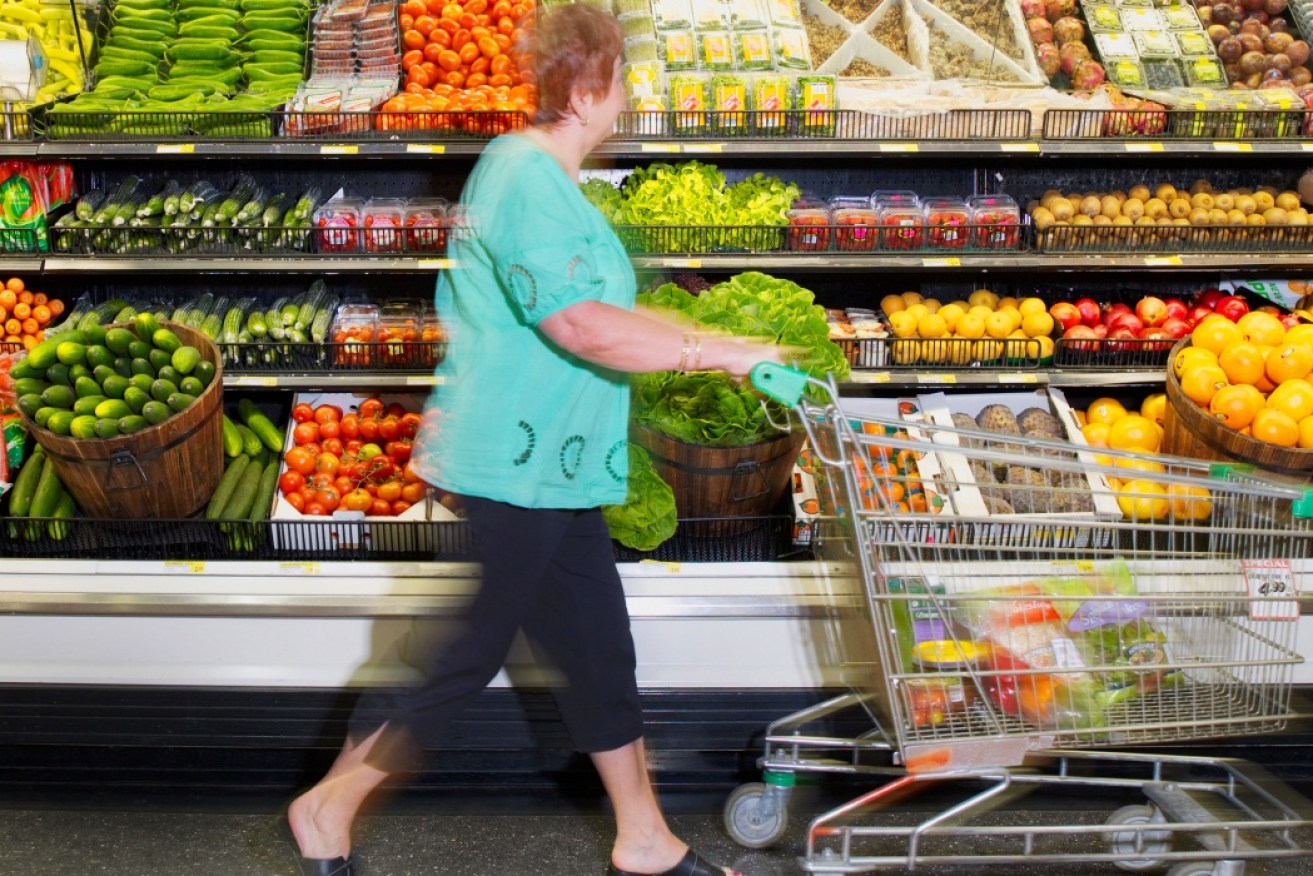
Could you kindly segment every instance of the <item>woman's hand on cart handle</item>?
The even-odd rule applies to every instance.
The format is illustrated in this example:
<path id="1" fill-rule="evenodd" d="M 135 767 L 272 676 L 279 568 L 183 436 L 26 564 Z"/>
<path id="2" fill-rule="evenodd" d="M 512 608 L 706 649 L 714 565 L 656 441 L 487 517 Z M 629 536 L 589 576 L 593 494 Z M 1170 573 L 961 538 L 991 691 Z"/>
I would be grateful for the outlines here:
<path id="1" fill-rule="evenodd" d="M 788 408 L 794 408 L 799 404 L 809 382 L 809 378 L 806 373 L 781 364 L 769 362 L 760 362 L 750 371 L 750 377 L 753 387 L 766 396 Z"/>

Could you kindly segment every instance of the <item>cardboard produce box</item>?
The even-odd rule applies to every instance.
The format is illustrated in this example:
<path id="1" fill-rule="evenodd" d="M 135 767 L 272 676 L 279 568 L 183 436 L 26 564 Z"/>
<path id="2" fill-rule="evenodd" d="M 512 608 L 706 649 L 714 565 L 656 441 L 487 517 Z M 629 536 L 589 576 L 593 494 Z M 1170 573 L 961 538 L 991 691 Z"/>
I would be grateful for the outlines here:
<path id="1" fill-rule="evenodd" d="M 381 523 L 406 523 L 454 521 L 459 519 L 450 509 L 434 500 L 430 490 L 423 499 L 398 516 L 370 516 L 362 512 L 339 510 L 326 517 L 303 515 L 287 502 L 280 492 L 276 492 L 271 518 L 276 521 L 332 521 L 329 536 L 335 548 L 355 550 L 377 536 L 377 531 L 371 533 L 371 525 Z M 405 393 L 384 394 L 363 392 L 302 392 L 294 395 L 293 406 L 305 402 L 314 407 L 324 404 L 338 405 L 347 414 L 368 398 L 377 397 L 386 405 L 397 401 L 409 411 L 421 412 L 425 398 L 425 394 Z M 308 533 L 296 527 L 274 527 L 274 540 L 277 547 L 304 550 L 312 548 Z M 422 550 L 438 550 L 433 527 L 418 527 L 414 539 L 408 539 L 407 544 Z M 296 423 L 289 417 L 285 432 L 283 454 L 293 445 L 292 433 Z M 287 468 L 285 460 L 280 460 L 280 476 Z"/>
<path id="2" fill-rule="evenodd" d="M 965 516 L 997 516 L 1010 519 L 1056 515 L 1117 519 L 1121 517 L 1115 494 L 1102 474 L 1096 471 L 1061 473 L 1044 469 L 1042 454 L 1027 454 L 1027 466 L 1002 466 L 971 457 L 971 448 L 959 446 L 956 451 L 943 447 L 938 451 L 939 461 L 961 488 L 955 495 L 956 512 Z M 1031 391 L 952 395 L 943 393 L 920 395 L 921 406 L 934 423 L 951 428 L 988 428 L 1006 419 L 1005 410 L 1028 425 L 1036 436 L 1073 444 L 1078 460 L 1093 467 L 1097 464 L 1080 430 L 1072 410 L 1061 391 L 1053 387 Z M 990 450 L 1024 452 L 1025 444 L 1009 442 L 1009 434 L 999 432 L 987 446 Z M 939 432 L 936 443 L 958 445 L 957 434 Z M 1008 476 L 1027 479 L 1017 487 L 1009 487 Z M 984 411 L 987 423 L 977 421 Z M 1048 420 L 1036 411 L 1048 414 Z"/>

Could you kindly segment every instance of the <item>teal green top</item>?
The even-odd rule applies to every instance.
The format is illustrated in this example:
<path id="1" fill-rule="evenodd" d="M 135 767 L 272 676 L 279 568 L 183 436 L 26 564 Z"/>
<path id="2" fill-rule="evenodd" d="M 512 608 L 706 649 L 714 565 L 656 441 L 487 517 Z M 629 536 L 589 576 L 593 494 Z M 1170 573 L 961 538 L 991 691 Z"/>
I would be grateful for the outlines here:
<path id="1" fill-rule="evenodd" d="M 523 136 L 511 134 L 492 140 L 475 166 L 462 194 L 467 230 L 453 239 L 449 251 L 457 266 L 439 276 L 435 306 L 450 335 L 446 355 L 435 371 L 441 381 L 430 398 L 414 457 L 422 478 L 454 493 L 484 497 L 525 507 L 586 508 L 626 501 L 629 375 L 592 365 L 555 346 L 537 326 L 546 317 L 582 301 L 598 301 L 631 310 L 635 302 L 636 280 L 626 252 L 600 212 L 591 205 L 557 162 Z"/>

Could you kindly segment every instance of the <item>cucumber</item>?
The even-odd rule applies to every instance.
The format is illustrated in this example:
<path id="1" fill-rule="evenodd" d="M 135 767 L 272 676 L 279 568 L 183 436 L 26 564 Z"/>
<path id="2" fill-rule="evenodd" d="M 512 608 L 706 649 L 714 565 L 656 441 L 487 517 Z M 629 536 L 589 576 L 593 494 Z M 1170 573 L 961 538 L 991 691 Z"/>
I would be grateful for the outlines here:
<path id="1" fill-rule="evenodd" d="M 243 423 L 238 423 L 236 427 L 239 435 L 241 439 L 244 453 L 250 456 L 257 456 L 264 447 L 263 443 L 251 428 Z"/>
<path id="2" fill-rule="evenodd" d="M 188 9 L 180 9 L 175 12 L 175 17 L 180 26 L 184 22 L 202 21 L 209 25 L 222 25 L 235 26 L 241 21 L 242 15 L 238 10 L 227 9 L 216 7 L 193 7 Z"/>
<path id="3" fill-rule="evenodd" d="M 215 224 L 230 224 L 258 188 L 258 184 L 249 175 L 243 174 L 230 194 L 222 201 L 215 217 Z"/>
<path id="4" fill-rule="evenodd" d="M 269 197 L 268 191 L 264 186 L 256 185 L 247 201 L 238 211 L 233 220 L 234 224 L 250 222 L 262 216 L 264 209 Z"/>
<path id="5" fill-rule="evenodd" d="M 207 506 L 205 515 L 207 519 L 218 519 L 234 492 L 245 471 L 249 467 L 250 459 L 244 455 L 238 455 L 229 465 L 222 476 Z"/>
<path id="6" fill-rule="evenodd" d="M 179 29 L 179 36 L 183 38 L 192 38 L 221 40 L 231 45 L 239 40 L 241 35 L 237 29 L 227 25 L 213 24 L 203 20 L 196 20 L 183 23 Z"/>
<path id="7" fill-rule="evenodd" d="M 260 31 L 255 33 L 248 33 L 243 41 L 243 45 L 252 52 L 263 51 L 293 52 L 299 54 L 304 60 L 305 50 L 304 41 L 290 34 L 274 31 Z"/>
<path id="8" fill-rule="evenodd" d="M 155 68 L 149 61 L 123 60 L 107 58 L 99 61 L 93 69 L 97 79 L 113 76 L 143 77 L 155 72 Z"/>
<path id="9" fill-rule="evenodd" d="M 200 180 L 187 189 L 180 197 L 178 205 L 178 211 L 181 216 L 189 214 L 199 205 L 204 205 L 219 196 L 220 192 L 210 181 Z"/>
<path id="10" fill-rule="evenodd" d="M 239 56 L 231 47 L 230 43 L 224 40 L 190 38 L 176 39 L 166 51 L 165 56 L 171 63 L 183 60 L 217 62 L 223 66 L 229 66 L 237 61 Z"/>
<path id="11" fill-rule="evenodd" d="M 176 8 L 180 10 L 184 9 L 203 8 L 208 8 L 234 10 L 242 9 L 239 0 L 176 0 Z"/>
<path id="12" fill-rule="evenodd" d="M 28 515 L 35 518 L 46 518 L 51 516 L 59 501 L 60 496 L 64 489 L 60 481 L 53 461 L 47 455 L 43 459 L 42 471 L 33 495 Z"/>
<path id="13" fill-rule="evenodd" d="M 64 489 L 51 515 L 53 519 L 47 525 L 47 531 L 52 540 L 61 541 L 68 536 L 71 527 L 66 521 L 74 516 L 76 509 L 76 504 L 72 496 Z"/>
<path id="14" fill-rule="evenodd" d="M 234 459 L 242 455 L 244 448 L 243 438 L 234 422 L 224 414 L 222 420 L 222 428 L 223 444 L 225 456 Z"/>
<path id="15" fill-rule="evenodd" d="M 262 472 L 248 518 L 252 522 L 260 522 L 265 520 L 269 517 L 279 476 L 279 464 L 276 458 L 268 463 Z"/>
<path id="16" fill-rule="evenodd" d="M 46 459 L 45 453 L 38 445 L 24 465 L 20 469 L 14 484 L 9 503 L 9 517 L 24 517 L 28 516 L 36 490 Z"/>
<path id="17" fill-rule="evenodd" d="M 319 305 L 310 327 L 310 336 L 312 341 L 318 344 L 326 343 L 333 317 L 340 302 L 339 297 L 329 294 Z"/>
<path id="18" fill-rule="evenodd" d="M 307 291 L 305 298 L 299 309 L 294 326 L 298 331 L 305 332 L 309 329 L 314 319 L 316 309 L 327 296 L 326 286 L 323 280 L 316 280 Z"/>
<path id="19" fill-rule="evenodd" d="M 284 435 L 273 424 L 271 420 L 258 409 L 255 404 L 248 399 L 241 399 L 238 403 L 238 412 L 240 421 L 244 423 L 257 435 L 265 447 L 276 453 L 281 453 L 283 446 Z"/>
<path id="20" fill-rule="evenodd" d="M 148 53 L 157 59 L 163 58 L 166 46 L 162 41 L 139 39 L 132 35 L 130 31 L 121 31 L 117 28 L 107 41 L 106 47 L 119 47 Z"/>
<path id="21" fill-rule="evenodd" d="M 266 312 L 265 317 L 268 336 L 275 340 L 281 340 L 286 336 L 283 329 L 282 310 L 289 300 L 285 295 L 276 300 Z M 54 354 L 52 345 L 50 359 L 54 362 Z"/>
<path id="22" fill-rule="evenodd" d="M 235 520 L 247 518 L 254 502 L 264 468 L 258 461 L 250 460 L 243 470 L 234 490 L 222 510 L 220 518 L 228 520 Z"/>

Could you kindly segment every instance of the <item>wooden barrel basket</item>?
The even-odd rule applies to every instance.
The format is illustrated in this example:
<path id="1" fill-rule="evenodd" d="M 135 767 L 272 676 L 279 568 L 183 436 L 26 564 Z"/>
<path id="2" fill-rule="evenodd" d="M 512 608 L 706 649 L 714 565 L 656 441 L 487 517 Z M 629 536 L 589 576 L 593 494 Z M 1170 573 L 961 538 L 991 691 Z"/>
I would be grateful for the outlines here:
<path id="1" fill-rule="evenodd" d="M 633 440 L 648 452 L 657 471 L 673 490 L 678 516 L 682 519 L 699 519 L 767 516 L 774 510 L 789 485 L 791 473 L 805 436 L 803 432 L 785 433 L 765 441 L 737 447 L 713 447 L 683 442 L 644 426 L 635 426 Z"/>
<path id="2" fill-rule="evenodd" d="M 1180 351 L 1190 346 L 1190 340 L 1186 338 L 1176 344 L 1169 359 L 1165 384 L 1168 403 L 1164 412 L 1164 435 L 1162 451 L 1169 454 L 1223 462 L 1251 463 L 1266 471 L 1301 481 L 1313 480 L 1313 450 L 1279 447 L 1242 434 L 1224 425 L 1185 395 L 1172 365 Z"/>
<path id="3" fill-rule="evenodd" d="M 194 513 L 209 500 L 223 472 L 222 419 L 222 363 L 217 347 L 202 333 L 178 323 L 160 323 L 174 332 L 183 343 L 199 349 L 202 358 L 215 364 L 215 377 L 188 408 L 138 432 L 106 439 L 79 439 L 58 435 L 28 420 L 28 426 L 53 463 L 62 482 L 83 512 L 92 517 L 110 519 L 182 519 Z"/>

